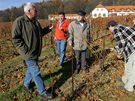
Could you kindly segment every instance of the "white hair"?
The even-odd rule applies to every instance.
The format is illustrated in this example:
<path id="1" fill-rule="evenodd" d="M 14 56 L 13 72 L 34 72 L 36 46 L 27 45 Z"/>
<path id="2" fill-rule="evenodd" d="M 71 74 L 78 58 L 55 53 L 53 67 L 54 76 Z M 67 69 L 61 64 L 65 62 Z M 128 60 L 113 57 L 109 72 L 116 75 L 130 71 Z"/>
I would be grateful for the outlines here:
<path id="1" fill-rule="evenodd" d="M 30 2 L 29 2 L 25 4 L 24 7 L 24 12 L 26 13 L 30 12 L 28 11 L 33 8 L 34 6 L 35 8 L 35 4 Z"/>

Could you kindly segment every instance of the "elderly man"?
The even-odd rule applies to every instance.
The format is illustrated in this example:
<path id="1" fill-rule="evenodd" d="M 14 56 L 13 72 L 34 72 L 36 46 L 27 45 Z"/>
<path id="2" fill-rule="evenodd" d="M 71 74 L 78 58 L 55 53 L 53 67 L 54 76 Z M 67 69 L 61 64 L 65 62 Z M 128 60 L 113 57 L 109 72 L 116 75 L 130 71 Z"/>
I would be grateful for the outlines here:
<path id="1" fill-rule="evenodd" d="M 121 55 L 124 56 L 125 62 L 125 69 L 124 74 L 122 78 L 123 83 L 125 84 L 124 87 L 121 87 L 125 90 L 130 91 L 128 92 L 133 92 L 134 88 L 133 90 L 133 86 L 135 85 L 135 31 L 131 28 L 118 24 L 116 21 L 112 20 L 110 21 L 109 21 L 107 25 L 107 29 L 113 33 L 114 37 L 116 40 L 116 45 L 114 49 Z"/>
<path id="2" fill-rule="evenodd" d="M 71 47 L 72 45 L 75 54 L 76 64 L 76 68 L 75 73 L 79 73 L 79 72 L 81 69 L 84 73 L 86 70 L 87 64 L 86 60 L 86 56 L 87 42 L 91 41 L 89 40 L 90 38 L 90 27 L 89 22 L 88 24 L 85 20 L 85 15 L 86 13 L 84 11 L 80 10 L 77 12 L 78 18 L 77 16 L 77 20 L 71 22 L 68 29 L 69 33 L 69 35 L 68 42 Z"/>
<path id="3" fill-rule="evenodd" d="M 14 21 L 12 31 L 12 40 L 14 45 L 17 49 L 20 54 L 23 58 L 24 59 L 27 66 L 27 69 L 26 74 L 24 80 L 24 85 L 25 89 L 29 90 L 29 86 L 32 79 L 35 83 L 39 93 L 42 97 L 43 99 L 47 100 L 48 98 L 52 98 L 52 96 L 47 94 L 44 84 L 41 78 L 41 74 L 39 69 L 38 60 L 41 52 L 42 46 L 42 36 L 43 36 L 51 31 L 52 27 L 51 29 L 48 25 L 48 27 L 42 29 L 37 19 L 36 20 L 37 10 L 35 4 L 31 3 L 26 3 L 28 4 L 24 5 L 24 12 L 25 14 L 23 16 L 19 17 Z"/>

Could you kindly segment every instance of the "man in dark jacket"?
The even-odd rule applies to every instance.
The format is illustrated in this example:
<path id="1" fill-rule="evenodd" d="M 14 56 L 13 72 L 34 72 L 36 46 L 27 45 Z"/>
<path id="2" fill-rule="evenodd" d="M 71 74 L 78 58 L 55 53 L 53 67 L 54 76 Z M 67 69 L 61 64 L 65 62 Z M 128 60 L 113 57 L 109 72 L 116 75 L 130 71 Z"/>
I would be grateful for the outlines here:
<path id="1" fill-rule="evenodd" d="M 46 92 L 46 90 L 43 82 L 41 78 L 41 75 L 38 64 L 38 59 L 40 55 L 42 47 L 42 36 L 43 36 L 49 32 L 53 29 L 48 26 L 48 27 L 42 29 L 37 19 L 36 18 L 37 12 L 35 4 L 31 3 L 26 3 L 28 4 L 24 5 L 24 10 L 25 14 L 23 16 L 19 17 L 14 21 L 12 31 L 12 40 L 14 45 L 18 51 L 25 61 L 26 65 L 27 65 L 27 69 L 26 74 L 24 80 L 24 87 L 29 90 L 29 86 L 32 79 L 35 83 L 37 88 L 40 95 L 45 99 L 52 98 Z"/>

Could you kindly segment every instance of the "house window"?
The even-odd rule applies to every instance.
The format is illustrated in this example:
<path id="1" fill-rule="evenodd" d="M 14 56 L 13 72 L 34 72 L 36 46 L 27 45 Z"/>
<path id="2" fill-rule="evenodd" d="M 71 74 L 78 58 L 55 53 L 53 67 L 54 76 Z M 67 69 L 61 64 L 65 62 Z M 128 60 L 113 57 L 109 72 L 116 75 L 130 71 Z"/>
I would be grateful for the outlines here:
<path id="1" fill-rule="evenodd" d="M 98 16 L 101 17 L 101 16 L 100 12 Z"/>
<path id="2" fill-rule="evenodd" d="M 98 11 L 99 11 L 98 7 L 97 10 Z"/>
<path id="3" fill-rule="evenodd" d="M 94 14 L 94 17 L 97 17 L 97 14 Z"/>
<path id="4" fill-rule="evenodd" d="M 103 14 L 103 17 L 106 17 L 106 14 Z"/>

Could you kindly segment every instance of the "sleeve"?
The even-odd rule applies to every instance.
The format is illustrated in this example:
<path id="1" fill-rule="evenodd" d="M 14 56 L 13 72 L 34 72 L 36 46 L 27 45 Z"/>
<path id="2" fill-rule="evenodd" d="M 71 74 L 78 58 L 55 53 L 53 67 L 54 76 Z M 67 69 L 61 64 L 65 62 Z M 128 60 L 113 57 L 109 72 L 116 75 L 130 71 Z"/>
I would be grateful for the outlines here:
<path id="1" fill-rule="evenodd" d="M 63 32 L 66 33 L 68 32 L 68 28 L 70 23 L 67 19 L 66 24 L 66 26 L 61 30 L 65 31 Z"/>
<path id="2" fill-rule="evenodd" d="M 45 27 L 43 29 L 41 28 L 42 37 L 43 36 L 47 34 L 53 30 L 49 28 L 49 26 Z"/>
<path id="3" fill-rule="evenodd" d="M 117 32 L 114 34 L 116 34 L 115 38 L 116 40 L 116 44 L 115 48 L 118 53 L 121 54 L 123 52 L 126 45 L 126 40 L 124 36 L 125 35 L 121 33 L 123 32 L 118 31 L 118 29 L 114 31 Z"/>
<path id="4" fill-rule="evenodd" d="M 92 43 L 93 41 L 90 30 L 90 25 L 88 23 L 88 27 L 87 38 L 88 43 Z"/>
<path id="5" fill-rule="evenodd" d="M 74 46 L 73 43 L 73 36 L 74 30 L 72 24 L 73 23 L 69 24 L 68 31 L 68 37 L 69 35 L 67 42 L 68 40 L 68 44 L 73 47 Z"/>
<path id="6" fill-rule="evenodd" d="M 54 24 L 56 25 L 55 28 L 54 39 L 55 40 L 57 40 L 57 36 L 56 38 L 57 34 L 58 26 L 58 21 Z"/>
<path id="7" fill-rule="evenodd" d="M 135 25 L 132 26 L 134 27 L 130 27 L 135 31 Z"/>
<path id="8" fill-rule="evenodd" d="M 43 28 L 41 26 L 38 20 L 37 22 L 36 22 L 41 32 L 41 36 L 43 36 L 47 34 L 53 30 L 51 29 L 50 29 L 49 25 Z"/>
<path id="9" fill-rule="evenodd" d="M 14 46 L 16 47 L 20 54 L 22 54 L 22 55 L 27 53 L 28 49 L 28 47 L 24 41 L 24 39 L 22 37 L 22 29 L 21 31 L 22 27 L 20 21 L 17 21 L 17 20 L 13 23 L 12 32 L 12 41 Z"/>

